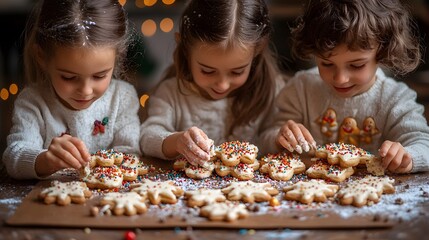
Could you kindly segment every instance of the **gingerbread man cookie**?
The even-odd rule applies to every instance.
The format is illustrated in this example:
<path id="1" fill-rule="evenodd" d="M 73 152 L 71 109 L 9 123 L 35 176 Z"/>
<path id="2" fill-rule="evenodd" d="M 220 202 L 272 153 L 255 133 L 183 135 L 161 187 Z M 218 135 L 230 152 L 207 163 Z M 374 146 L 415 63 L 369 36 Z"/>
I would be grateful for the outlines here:
<path id="1" fill-rule="evenodd" d="M 325 202 L 329 196 L 330 197 L 334 196 L 337 191 L 339 187 L 336 185 L 327 184 L 324 180 L 319 180 L 313 179 L 306 182 L 300 181 L 292 185 L 284 187 L 285 195 L 285 199 L 289 200 L 298 201 L 305 204 L 309 204 L 313 202 Z"/>
<path id="2" fill-rule="evenodd" d="M 64 206 L 69 204 L 73 202 L 73 203 L 82 204 L 86 202 L 86 199 L 92 196 L 92 192 L 89 189 L 84 182 L 77 181 L 67 182 L 60 182 L 55 180 L 51 182 L 51 186 L 46 188 L 41 191 L 39 195 L 39 199 L 43 200 L 45 204 L 51 204 L 55 202 L 59 205 Z"/>
<path id="3" fill-rule="evenodd" d="M 372 117 L 368 117 L 366 118 L 365 118 L 363 123 L 363 127 L 360 133 L 360 138 L 361 142 L 368 144 L 371 144 L 373 136 L 379 133 L 379 131 L 376 125 L 375 121 Z"/>
<path id="4" fill-rule="evenodd" d="M 220 189 L 210 189 L 200 188 L 202 189 L 186 191 L 185 194 L 186 199 L 187 197 L 187 203 L 189 207 L 195 207 L 195 206 L 199 207 L 217 202 L 223 202 L 227 199 L 226 198 Z"/>
<path id="5" fill-rule="evenodd" d="M 335 110 L 331 108 L 328 108 L 323 115 L 323 116 L 318 119 L 318 123 L 320 124 L 320 129 L 323 135 L 327 137 L 328 139 L 333 140 L 332 138 L 335 136 L 338 129 L 337 116 Z"/>
<path id="6" fill-rule="evenodd" d="M 222 189 L 223 193 L 227 194 L 228 200 L 235 201 L 242 201 L 250 203 L 257 202 L 269 201 L 273 195 L 278 195 L 278 190 L 271 186 L 271 184 L 267 182 L 263 183 L 258 183 L 251 181 L 245 181 L 243 182 L 232 182 L 226 187 Z"/>
<path id="7" fill-rule="evenodd" d="M 317 178 L 328 179 L 335 182 L 342 182 L 346 179 L 353 175 L 354 171 L 353 167 L 343 168 L 338 165 L 332 165 L 328 163 L 327 163 L 325 159 L 316 158 L 311 160 L 314 161 L 313 165 L 306 170 L 307 177 L 308 176 L 312 178 Z"/>
<path id="8" fill-rule="evenodd" d="M 248 164 L 252 164 L 255 160 L 257 156 L 258 152 L 258 147 L 248 142 L 234 141 L 228 141 L 230 142 L 225 142 L 218 146 L 215 151 L 217 156 L 222 162 L 226 166 L 237 166 L 240 162 Z"/>
<path id="9" fill-rule="evenodd" d="M 357 207 L 361 207 L 368 204 L 372 202 L 375 203 L 379 202 L 380 198 L 383 193 L 394 193 L 395 189 L 393 185 L 394 180 L 387 177 L 383 177 L 367 176 L 363 178 L 349 183 L 343 188 L 339 190 L 336 197 L 337 197 L 341 205 L 352 205 Z"/>
<path id="10" fill-rule="evenodd" d="M 355 119 L 351 117 L 346 117 L 348 118 L 345 118 L 340 126 L 338 136 L 338 142 L 341 142 L 358 146 L 359 144 L 360 133 L 360 129 L 358 128 L 357 123 Z"/>
<path id="11" fill-rule="evenodd" d="M 239 219 L 247 217 L 249 213 L 244 204 L 235 202 L 231 202 L 227 202 L 213 203 L 205 206 L 201 208 L 200 215 L 204 217 L 206 217 L 212 221 L 226 221 L 230 222 Z"/>
<path id="12" fill-rule="evenodd" d="M 183 189 L 178 186 L 175 186 L 173 181 L 155 182 L 148 179 L 144 179 L 141 183 L 130 184 L 131 191 L 136 192 L 142 196 L 149 199 L 152 204 L 157 205 L 161 203 L 175 204 L 178 200 L 177 198 L 183 195 L 184 192 Z"/>
<path id="13" fill-rule="evenodd" d="M 298 174 L 305 171 L 305 165 L 300 159 L 299 155 L 287 152 L 282 152 L 275 154 L 269 154 L 261 158 L 262 165 L 260 169 L 260 173 L 264 173 L 269 175 L 271 179 L 275 180 L 284 181 L 290 180 L 294 174 Z"/>
<path id="14" fill-rule="evenodd" d="M 129 216 L 139 214 L 145 213 L 147 211 L 147 207 L 144 201 L 146 199 L 135 192 L 126 192 L 122 193 L 118 192 L 109 192 L 102 198 L 100 204 L 103 205 L 109 205 L 109 208 L 113 211 L 114 215 L 125 215 Z"/>
<path id="15" fill-rule="evenodd" d="M 340 143 L 328 143 L 328 144 L 317 146 L 315 154 L 317 158 L 323 158 L 328 160 L 329 164 L 333 165 L 338 163 L 342 168 L 357 166 L 361 162 L 365 162 L 365 161 L 373 159 L 375 156 L 367 151 L 350 144 Z"/>

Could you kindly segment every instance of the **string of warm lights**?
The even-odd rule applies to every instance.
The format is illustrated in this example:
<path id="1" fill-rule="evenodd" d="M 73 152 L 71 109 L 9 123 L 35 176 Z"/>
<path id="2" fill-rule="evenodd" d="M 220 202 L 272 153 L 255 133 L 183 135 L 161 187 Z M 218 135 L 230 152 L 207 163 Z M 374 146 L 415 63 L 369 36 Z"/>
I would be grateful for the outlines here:
<path id="1" fill-rule="evenodd" d="M 0 98 L 5 101 L 8 100 L 10 95 L 16 95 L 18 92 L 18 85 L 13 83 L 9 86 L 8 90 L 7 88 L 2 88 L 0 91 Z"/>

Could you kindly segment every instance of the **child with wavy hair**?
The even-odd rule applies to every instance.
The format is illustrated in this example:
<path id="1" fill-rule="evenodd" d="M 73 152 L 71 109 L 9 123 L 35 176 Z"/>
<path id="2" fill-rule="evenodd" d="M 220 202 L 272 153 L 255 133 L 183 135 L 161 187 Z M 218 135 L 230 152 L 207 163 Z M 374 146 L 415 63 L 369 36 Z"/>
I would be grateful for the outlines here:
<path id="1" fill-rule="evenodd" d="M 232 140 L 248 141 L 259 146 L 258 134 L 266 127 L 265 120 L 273 114 L 272 103 L 276 94 L 283 85 L 283 79 L 278 70 L 277 63 L 269 46 L 272 27 L 264 0 L 192 0 L 188 4 L 180 20 L 180 29 L 176 36 L 177 45 L 174 54 L 174 63 L 166 74 L 166 78 L 159 84 L 150 98 L 146 108 L 148 116 L 141 126 L 141 148 L 144 154 L 164 159 L 173 159 L 182 154 L 192 165 L 202 164 L 209 159 L 209 151 L 212 143 L 210 139 L 216 144 Z"/>
<path id="2" fill-rule="evenodd" d="M 296 56 L 315 61 L 317 68 L 298 72 L 279 95 L 276 103 L 280 111 L 272 128 L 264 133 L 264 139 L 275 143 L 278 147 L 301 153 L 309 150 L 313 145 L 334 142 L 343 142 L 357 145 L 373 153 L 378 153 L 382 159 L 383 167 L 392 172 L 401 173 L 429 170 L 429 128 L 423 113 L 425 108 L 416 102 L 416 93 L 403 83 L 397 81 L 385 74 L 382 67 L 394 74 L 405 74 L 411 72 L 418 66 L 420 59 L 420 48 L 418 39 L 409 14 L 398 0 L 311 0 L 297 26 L 292 30 L 293 42 L 293 50 Z M 270 151 L 279 151 L 273 147 Z"/>
<path id="3" fill-rule="evenodd" d="M 12 119 L 13 126 L 7 139 L 7 147 L 3 155 L 3 161 L 10 176 L 19 179 L 44 178 L 64 168 L 80 168 L 90 160 L 90 153 L 102 149 L 114 148 L 115 150 L 130 153 L 140 153 L 138 142 L 140 121 L 138 116 L 139 102 L 135 88 L 129 83 L 115 78 L 127 79 L 126 70 L 122 64 L 128 48 L 129 32 L 127 16 L 122 6 L 115 0 L 46 0 L 38 2 L 27 24 L 24 54 L 25 75 L 28 84 L 19 95 L 15 102 Z"/>

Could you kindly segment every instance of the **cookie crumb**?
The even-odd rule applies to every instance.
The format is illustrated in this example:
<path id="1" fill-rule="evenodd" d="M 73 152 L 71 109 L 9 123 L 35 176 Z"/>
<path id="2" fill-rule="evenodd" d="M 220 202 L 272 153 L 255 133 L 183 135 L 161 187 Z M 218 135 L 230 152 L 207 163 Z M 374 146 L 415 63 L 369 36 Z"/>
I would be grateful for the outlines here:
<path id="1" fill-rule="evenodd" d="M 396 198 L 395 200 L 395 204 L 397 205 L 401 205 L 404 204 L 404 203 L 403 199 L 400 198 Z"/>

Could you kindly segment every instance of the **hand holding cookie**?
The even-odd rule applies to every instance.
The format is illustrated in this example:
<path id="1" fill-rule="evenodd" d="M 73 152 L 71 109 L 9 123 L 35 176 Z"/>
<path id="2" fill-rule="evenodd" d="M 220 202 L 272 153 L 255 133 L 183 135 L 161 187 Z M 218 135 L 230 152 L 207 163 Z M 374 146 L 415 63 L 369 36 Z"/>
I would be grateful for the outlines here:
<path id="1" fill-rule="evenodd" d="M 394 173 L 405 173 L 410 172 L 413 166 L 412 160 L 411 156 L 399 142 L 393 142 L 387 140 L 382 144 L 380 148 L 379 153 L 382 158 L 382 164 L 383 168 L 388 170 Z"/>

